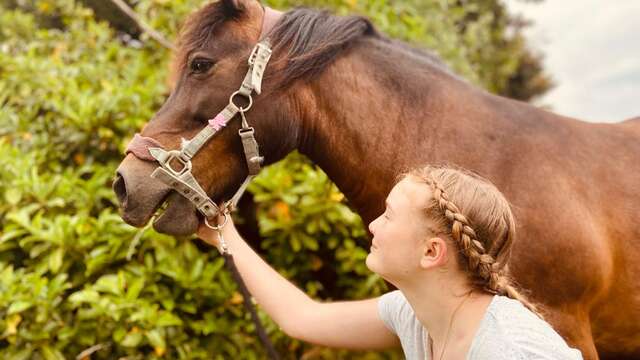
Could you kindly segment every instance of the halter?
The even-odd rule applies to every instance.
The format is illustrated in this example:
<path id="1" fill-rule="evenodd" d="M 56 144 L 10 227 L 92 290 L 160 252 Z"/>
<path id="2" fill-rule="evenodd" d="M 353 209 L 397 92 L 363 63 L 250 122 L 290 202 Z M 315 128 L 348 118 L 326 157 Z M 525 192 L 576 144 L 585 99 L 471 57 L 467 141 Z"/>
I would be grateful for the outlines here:
<path id="1" fill-rule="evenodd" d="M 141 160 L 156 161 L 161 165 L 151 175 L 175 190 L 189 200 L 204 216 L 206 226 L 218 231 L 227 222 L 227 212 L 235 209 L 237 204 L 250 182 L 259 172 L 264 159 L 259 152 L 259 148 L 254 136 L 254 128 L 250 127 L 246 119 L 245 114 L 253 105 L 252 93 L 260 94 L 263 75 L 272 53 L 271 46 L 269 39 L 263 39 L 254 47 L 248 59 L 249 68 L 239 89 L 230 95 L 228 105 L 212 119 L 208 120 L 208 125 L 189 141 L 183 139 L 180 150 L 167 150 L 156 140 L 148 137 L 144 137 L 137 133 L 127 147 L 126 154 L 132 153 Z M 242 120 L 242 127 L 238 132 L 241 139 L 248 170 L 248 175 L 230 200 L 223 203 L 222 210 L 208 196 L 197 181 L 191 172 L 192 167 L 191 160 L 196 154 L 219 130 L 227 125 L 239 112 Z M 261 39 L 275 24 L 283 13 L 265 6 L 260 36 Z M 224 215 L 223 225 L 211 226 L 207 220 L 220 213 Z M 244 97 L 249 102 L 246 107 L 237 106 L 233 100 L 238 96 Z M 174 168 L 177 162 L 178 169 Z"/>
<path id="2" fill-rule="evenodd" d="M 260 154 L 258 144 L 254 135 L 254 128 L 248 125 L 245 114 L 253 104 L 252 93 L 260 94 L 263 75 L 272 52 L 269 40 L 265 39 L 254 47 L 248 60 L 249 68 L 240 88 L 229 96 L 229 104 L 213 118 L 208 121 L 208 125 L 204 128 L 190 140 L 183 140 L 181 150 L 165 150 L 161 144 L 154 139 L 136 134 L 127 147 L 126 153 L 132 153 L 137 157 L 143 160 L 157 161 L 160 165 L 151 175 L 175 190 L 190 201 L 205 216 L 205 224 L 214 230 L 218 230 L 221 226 L 213 226 L 209 224 L 208 219 L 213 218 L 220 213 L 224 215 L 226 223 L 227 211 L 235 209 L 239 200 L 246 190 L 249 183 L 259 172 L 264 159 Z M 191 160 L 214 135 L 229 123 L 239 113 L 242 120 L 242 127 L 238 131 L 242 143 L 248 171 L 248 175 L 233 196 L 220 207 L 209 197 L 192 174 L 192 164 Z M 235 101 L 239 97 L 243 97 L 249 102 L 245 107 L 237 106 Z"/>

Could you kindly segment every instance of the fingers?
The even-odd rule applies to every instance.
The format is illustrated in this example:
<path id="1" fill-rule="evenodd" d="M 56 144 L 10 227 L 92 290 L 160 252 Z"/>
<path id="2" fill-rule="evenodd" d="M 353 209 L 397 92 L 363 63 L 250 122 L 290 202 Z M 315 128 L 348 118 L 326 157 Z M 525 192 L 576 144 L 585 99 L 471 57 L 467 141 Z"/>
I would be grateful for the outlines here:
<path id="1" fill-rule="evenodd" d="M 208 237 L 209 235 L 210 229 L 203 223 L 205 222 L 200 222 L 196 234 L 199 238 L 204 239 Z"/>
<path id="2" fill-rule="evenodd" d="M 204 220 L 202 220 L 199 225 L 196 234 L 198 237 L 209 244 L 219 247 L 220 243 L 220 234 L 218 230 L 211 229 L 211 227 L 206 224 Z M 233 228 L 233 223 L 230 212 L 223 213 L 218 213 L 215 220 L 208 220 L 209 225 L 214 226 L 219 226 L 225 223 L 224 228 L 230 227 Z"/>
<path id="3" fill-rule="evenodd" d="M 198 227 L 196 234 L 199 238 L 208 243 L 215 246 L 218 246 L 219 240 L 219 236 L 218 232 L 211 229 L 202 222 L 201 222 Z"/>

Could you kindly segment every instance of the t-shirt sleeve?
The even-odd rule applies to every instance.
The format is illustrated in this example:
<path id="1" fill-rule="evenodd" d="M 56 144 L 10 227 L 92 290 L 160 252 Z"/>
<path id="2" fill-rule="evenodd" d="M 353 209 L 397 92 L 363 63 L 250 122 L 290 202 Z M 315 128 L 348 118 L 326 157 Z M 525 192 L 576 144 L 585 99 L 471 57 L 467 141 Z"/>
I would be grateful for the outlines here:
<path id="1" fill-rule="evenodd" d="M 400 327 L 400 320 L 401 322 L 400 314 L 404 299 L 400 290 L 397 290 L 381 295 L 378 301 L 378 313 L 380 318 L 389 330 L 398 335 L 398 330 Z"/>

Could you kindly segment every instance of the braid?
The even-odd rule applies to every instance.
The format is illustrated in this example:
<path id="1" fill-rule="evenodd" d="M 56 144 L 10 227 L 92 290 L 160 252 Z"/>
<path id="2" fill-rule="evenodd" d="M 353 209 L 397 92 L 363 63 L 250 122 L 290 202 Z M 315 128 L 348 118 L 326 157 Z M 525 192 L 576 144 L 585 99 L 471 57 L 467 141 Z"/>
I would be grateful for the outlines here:
<path id="1" fill-rule="evenodd" d="M 479 278 L 482 289 L 487 292 L 494 294 L 502 295 L 519 301 L 526 307 L 540 317 L 542 317 L 535 305 L 527 300 L 525 296 L 518 291 L 493 257 L 485 249 L 484 245 L 479 241 L 475 231 L 467 218 L 449 198 L 444 188 L 429 175 L 422 179 L 432 188 L 433 196 L 438 208 L 451 225 L 451 234 L 453 239 L 459 246 L 467 262 L 469 270 Z M 505 242 L 502 239 L 500 246 Z"/>

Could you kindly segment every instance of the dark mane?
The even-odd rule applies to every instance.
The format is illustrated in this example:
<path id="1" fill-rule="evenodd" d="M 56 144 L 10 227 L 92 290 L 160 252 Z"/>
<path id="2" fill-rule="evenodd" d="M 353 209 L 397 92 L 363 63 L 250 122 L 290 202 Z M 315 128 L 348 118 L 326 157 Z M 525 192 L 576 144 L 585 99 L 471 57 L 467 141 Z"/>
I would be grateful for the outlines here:
<path id="1" fill-rule="evenodd" d="M 312 78 L 320 73 L 343 52 L 364 36 L 381 37 L 369 20 L 361 16 L 335 16 L 326 11 L 303 8 L 297 8 L 284 14 L 267 36 L 272 42 L 275 58 L 279 61 L 284 61 L 283 71 L 277 75 L 276 83 L 283 87 L 301 78 Z"/>
<path id="2" fill-rule="evenodd" d="M 380 34 L 369 20 L 362 16 L 334 16 L 327 11 L 305 8 L 297 8 L 285 13 L 266 36 L 270 39 L 274 50 L 273 60 L 280 62 L 282 71 L 276 74 L 267 74 L 272 80 L 276 88 L 283 88 L 300 79 L 310 79 L 319 74 L 342 53 L 353 46 L 361 38 L 368 37 L 389 43 L 405 52 L 410 56 L 418 57 L 443 70 L 450 71 L 440 58 L 426 50 L 415 48 L 401 41 L 390 39 Z M 210 41 L 215 30 L 227 21 L 240 19 L 243 13 L 230 13 L 220 1 L 207 5 L 189 17 L 181 32 L 174 70 L 182 68 L 191 52 L 206 45 Z"/>

